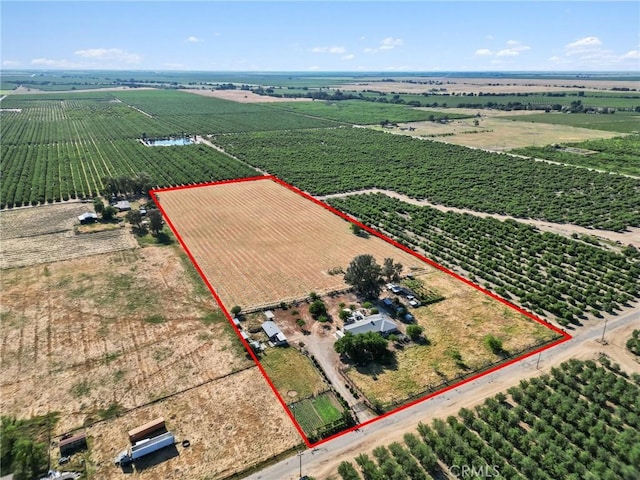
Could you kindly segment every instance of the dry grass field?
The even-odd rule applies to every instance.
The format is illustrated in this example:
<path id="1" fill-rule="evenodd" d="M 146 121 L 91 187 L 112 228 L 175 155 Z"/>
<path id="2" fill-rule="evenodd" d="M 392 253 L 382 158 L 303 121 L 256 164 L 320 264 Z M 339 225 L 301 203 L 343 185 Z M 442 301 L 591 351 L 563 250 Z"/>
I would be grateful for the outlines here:
<path id="1" fill-rule="evenodd" d="M 234 473 L 242 471 L 301 443 L 300 436 L 271 391 L 257 367 L 253 367 L 175 396 L 160 403 L 146 406 L 111 421 L 97 424 L 87 430 L 92 450 L 92 478 L 103 480 L 132 479 L 212 480 L 225 478 Z M 165 417 L 168 430 L 174 434 L 178 443 L 175 450 L 167 449 L 174 457 L 135 471 L 131 474 L 123 474 L 123 469 L 113 466 L 113 458 L 128 444 L 127 431 L 159 416 Z M 191 444 L 188 448 L 183 448 L 180 443 L 187 438 Z"/>
<path id="2" fill-rule="evenodd" d="M 414 131 L 396 129 L 392 130 L 383 129 L 387 132 L 422 137 L 437 141 L 459 145 L 496 151 L 506 151 L 527 146 L 541 146 L 557 143 L 577 142 L 592 139 L 612 138 L 621 135 L 620 133 L 574 127 L 566 125 L 560 125 L 526 122 L 526 116 L 535 112 L 506 112 L 482 110 L 482 116 L 477 119 L 479 124 L 474 126 L 475 118 L 454 120 L 447 124 L 425 121 L 399 125 L 400 127 L 409 126 L 413 127 Z M 444 112 L 459 113 L 475 115 L 479 111 L 472 109 L 430 109 Z M 499 117 L 508 115 L 523 115 L 523 121 L 507 120 Z M 380 126 L 372 126 L 373 129 L 382 130 Z"/>
<path id="3" fill-rule="evenodd" d="M 565 91 L 574 91 L 578 88 L 588 91 L 608 90 L 614 87 L 636 89 L 638 83 L 634 81 L 614 80 L 555 79 L 472 78 L 430 77 L 421 80 L 439 82 L 439 84 L 421 84 L 398 81 L 392 82 L 359 82 L 352 84 L 338 85 L 332 88 L 338 88 L 344 91 L 360 91 L 369 90 L 399 93 L 422 93 L 434 88 L 446 88 L 447 93 L 477 93 L 481 92 L 489 94 L 504 93 L 544 92 Z M 415 78 L 407 78 L 407 80 L 415 80 Z M 403 80 L 399 77 L 394 77 L 398 80 Z"/>
<path id="4" fill-rule="evenodd" d="M 58 434 L 100 418 L 100 411 L 114 404 L 125 410 L 215 379 L 252 364 L 239 350 L 233 333 L 206 291 L 197 293 L 176 248 L 171 247 L 150 247 L 142 249 L 2 271 L 2 333 L 0 355 L 0 403 L 3 413 L 24 417 L 55 411 L 62 412 Z"/>
<path id="5" fill-rule="evenodd" d="M 2 269 L 63 260 L 130 249 L 137 245 L 134 238 L 123 228 L 94 232 L 96 233 L 76 234 L 73 227 L 78 223 L 77 215 L 94 210 L 91 205 L 79 203 L 64 203 L 51 205 L 0 211 L 0 223 L 2 230 L 2 244 L 0 250 L 0 265 Z"/>
<path id="6" fill-rule="evenodd" d="M 187 450 L 178 445 L 177 456 L 135 472 L 129 478 L 217 479 L 247 468 L 299 444 L 302 440 L 261 374 L 247 355 L 205 287 L 195 281 L 188 261 L 178 248 L 157 246 L 2 270 L 1 281 L 0 412 L 23 419 L 56 411 L 61 415 L 52 437 L 86 425 L 90 449 L 86 459 L 91 478 L 109 479 L 122 478 L 123 472 L 112 464 L 114 455 L 127 446 L 126 431 L 158 416 L 163 416 L 179 441 L 187 437 L 193 444 Z M 74 457 L 71 466 L 78 468 L 79 457 Z M 51 449 L 52 458 L 57 458 L 57 448 Z M 112 418 L 109 411 L 123 415 Z"/>
<path id="7" fill-rule="evenodd" d="M 353 258 L 360 254 L 371 254 L 381 263 L 387 256 L 403 264 L 407 273 L 411 267 L 423 269 L 429 267 L 411 255 L 376 237 L 364 238 L 351 233 L 350 223 L 313 202 L 270 179 L 266 179 L 157 192 L 159 203 L 207 278 L 227 308 L 238 305 L 246 309 L 257 305 L 277 303 L 305 297 L 312 291 L 321 293 L 346 287 L 342 274 L 332 275 L 328 271 L 338 267 L 345 269 Z"/>
<path id="8" fill-rule="evenodd" d="M 444 301 L 411 310 L 418 324 L 424 328 L 423 335 L 429 340 L 427 345 L 412 345 L 396 351 L 396 361 L 390 366 L 370 364 L 365 367 L 352 367 L 347 373 L 368 398 L 377 400 L 383 404 L 394 400 L 401 400 L 442 383 L 445 378 L 450 381 L 462 374 L 469 373 L 499 360 L 484 344 L 483 340 L 486 335 L 490 334 L 502 340 L 504 349 L 510 353 L 515 353 L 529 346 L 558 337 L 556 333 L 513 309 L 445 273 L 438 271 L 417 277 L 428 287 L 433 289 L 445 297 Z M 455 352 L 460 353 L 458 363 Z"/>
<path id="9" fill-rule="evenodd" d="M 198 95 L 217 98 L 242 103 L 268 103 L 297 102 L 312 101 L 312 98 L 300 98 L 296 99 L 280 97 L 273 97 L 265 95 L 259 95 L 250 91 L 242 90 L 214 90 L 192 89 L 186 89 L 183 91 Z"/>

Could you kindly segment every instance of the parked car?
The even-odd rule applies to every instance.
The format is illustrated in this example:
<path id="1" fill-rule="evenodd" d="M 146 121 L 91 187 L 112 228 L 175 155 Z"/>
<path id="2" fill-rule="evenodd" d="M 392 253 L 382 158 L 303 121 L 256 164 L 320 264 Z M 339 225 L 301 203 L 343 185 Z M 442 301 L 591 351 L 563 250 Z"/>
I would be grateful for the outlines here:
<path id="1" fill-rule="evenodd" d="M 69 462 L 71 458 L 70 456 L 63 456 L 58 459 L 58 464 L 61 465 L 65 464 Z"/>
<path id="2" fill-rule="evenodd" d="M 409 305 L 415 308 L 419 307 L 420 306 L 420 302 L 412 295 L 408 295 L 407 297 Z"/>

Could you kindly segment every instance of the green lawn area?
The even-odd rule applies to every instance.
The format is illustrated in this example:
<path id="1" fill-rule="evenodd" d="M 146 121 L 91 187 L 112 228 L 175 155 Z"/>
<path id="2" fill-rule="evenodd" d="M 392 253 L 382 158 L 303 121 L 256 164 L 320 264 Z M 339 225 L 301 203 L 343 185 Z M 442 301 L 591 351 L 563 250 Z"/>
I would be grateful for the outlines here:
<path id="1" fill-rule="evenodd" d="M 295 349 L 290 347 L 276 347 L 267 349 L 261 359 L 261 363 L 273 383 L 287 403 L 306 398 L 326 390 L 327 386 L 323 379 L 310 360 Z"/>
<path id="2" fill-rule="evenodd" d="M 336 403 L 333 397 L 326 394 L 312 399 L 312 403 L 316 411 L 321 418 L 325 424 L 338 420 L 341 416 L 341 411 L 336 407 Z"/>
<path id="3" fill-rule="evenodd" d="M 343 411 L 332 393 L 325 393 L 311 399 L 306 399 L 291 405 L 291 411 L 303 430 L 310 435 L 325 426 L 340 419 Z"/>

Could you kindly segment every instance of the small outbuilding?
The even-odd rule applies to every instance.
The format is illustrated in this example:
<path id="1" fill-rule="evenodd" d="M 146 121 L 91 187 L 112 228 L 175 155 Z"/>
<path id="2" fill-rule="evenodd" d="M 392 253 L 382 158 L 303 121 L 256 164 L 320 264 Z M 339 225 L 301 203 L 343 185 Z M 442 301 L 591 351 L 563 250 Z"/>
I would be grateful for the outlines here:
<path id="1" fill-rule="evenodd" d="M 114 207 L 115 208 L 121 212 L 131 210 L 131 206 L 129 201 L 123 200 L 124 201 L 120 201 L 113 205 Z"/>
<path id="2" fill-rule="evenodd" d="M 96 222 L 98 218 L 97 214 L 92 212 L 87 212 L 80 215 L 78 217 L 78 221 L 79 219 L 80 224 L 88 224 Z"/>

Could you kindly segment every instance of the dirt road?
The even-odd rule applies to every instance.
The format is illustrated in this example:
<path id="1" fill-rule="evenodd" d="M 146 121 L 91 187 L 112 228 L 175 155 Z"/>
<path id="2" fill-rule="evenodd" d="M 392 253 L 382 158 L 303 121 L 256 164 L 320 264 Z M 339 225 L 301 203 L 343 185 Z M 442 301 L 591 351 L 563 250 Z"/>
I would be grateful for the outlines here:
<path id="1" fill-rule="evenodd" d="M 625 245 L 629 244 L 634 246 L 640 248 L 640 228 L 628 228 L 629 232 L 622 233 L 604 230 L 591 229 L 571 224 L 561 224 L 531 219 L 525 219 L 509 216 L 475 211 L 467 209 L 463 209 L 434 204 L 425 200 L 417 200 L 393 191 L 374 188 L 315 197 L 319 200 L 324 201 L 331 198 L 339 198 L 357 194 L 376 193 L 382 193 L 390 197 L 395 198 L 410 204 L 431 207 L 443 212 L 465 213 L 484 218 L 489 217 L 495 218 L 502 221 L 509 219 L 535 226 L 542 231 L 546 231 L 566 236 L 570 236 L 574 233 L 582 235 L 589 235 L 598 237 L 615 242 L 619 242 Z"/>
<path id="2" fill-rule="evenodd" d="M 603 351 L 629 372 L 640 372 L 640 365 L 624 351 L 624 343 L 631 329 L 640 325 L 640 307 L 609 322 L 606 334 L 607 345 L 598 344 L 603 332 L 603 325 L 595 325 L 580 332 L 573 339 L 542 353 L 538 364 L 538 355 L 532 356 L 425 401 L 323 444 L 317 448 L 303 452 L 300 460 L 296 455 L 246 478 L 254 480 L 289 480 L 298 479 L 301 459 L 303 474 L 311 475 L 318 479 L 324 479 L 335 473 L 341 461 L 351 459 L 361 452 L 367 452 L 376 446 L 400 440 L 405 433 L 414 431 L 418 422 L 429 422 L 434 418 L 443 418 L 457 413 L 460 408 L 469 408 L 481 403 L 486 399 L 516 384 L 522 379 L 548 373 L 552 367 L 572 358 L 595 358 Z"/>

